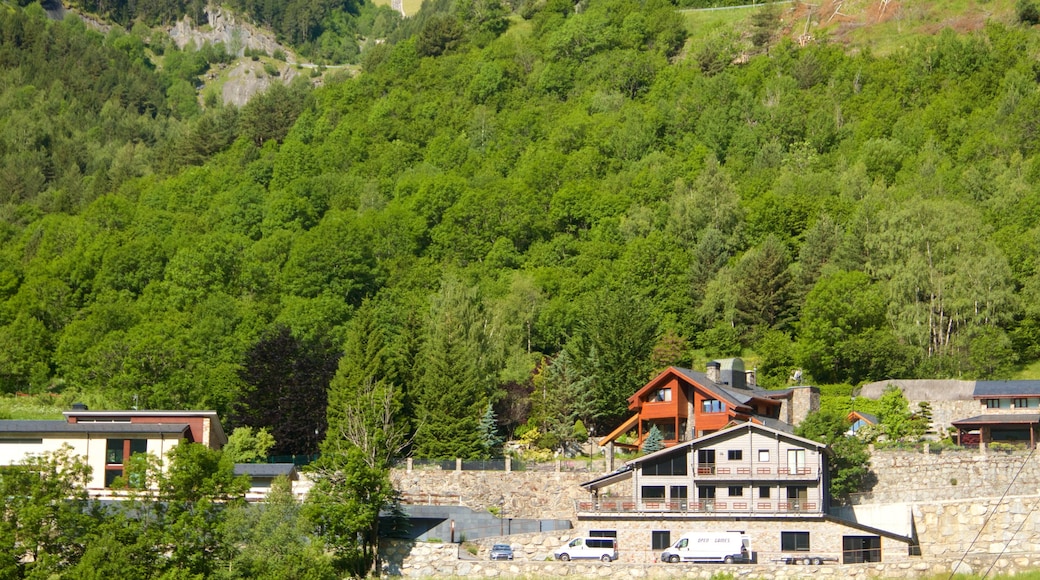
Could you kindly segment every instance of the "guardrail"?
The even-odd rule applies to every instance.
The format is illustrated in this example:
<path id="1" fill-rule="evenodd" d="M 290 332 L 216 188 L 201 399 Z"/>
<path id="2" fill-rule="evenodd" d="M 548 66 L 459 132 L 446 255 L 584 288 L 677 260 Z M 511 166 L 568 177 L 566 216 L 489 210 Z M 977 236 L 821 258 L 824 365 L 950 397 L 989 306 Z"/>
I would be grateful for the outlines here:
<path id="1" fill-rule="evenodd" d="M 776 500 L 778 501 L 730 499 L 724 501 L 716 500 L 638 500 L 630 498 L 601 498 L 597 500 L 575 500 L 576 513 L 597 514 L 659 513 L 695 514 L 700 513 L 752 514 L 768 514 L 773 515 L 822 513 L 818 502 L 814 501 Z"/>

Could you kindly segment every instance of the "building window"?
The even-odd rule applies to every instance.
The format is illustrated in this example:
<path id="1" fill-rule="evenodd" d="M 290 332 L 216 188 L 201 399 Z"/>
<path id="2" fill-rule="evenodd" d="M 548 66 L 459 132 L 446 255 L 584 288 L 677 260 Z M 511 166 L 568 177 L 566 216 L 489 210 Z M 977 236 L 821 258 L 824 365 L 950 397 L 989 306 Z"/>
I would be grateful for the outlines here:
<path id="1" fill-rule="evenodd" d="M 107 439 L 106 456 L 106 465 L 122 465 L 124 461 L 124 444 L 125 440 L 119 439 Z"/>
<path id="2" fill-rule="evenodd" d="M 881 562 L 881 542 L 879 536 L 843 536 L 843 563 L 847 564 L 856 563 Z"/>
<path id="3" fill-rule="evenodd" d="M 791 474 L 801 474 L 806 468 L 805 449 L 788 449 L 788 467 Z"/>
<path id="4" fill-rule="evenodd" d="M 725 405 L 721 401 L 714 399 L 706 399 L 702 401 L 702 411 L 705 413 L 719 413 L 725 411 Z"/>
<path id="5" fill-rule="evenodd" d="M 769 450 L 758 450 L 758 461 L 762 463 L 767 463 L 770 461 L 769 456 Z"/>
<path id="6" fill-rule="evenodd" d="M 672 400 L 672 392 L 670 388 L 663 388 L 659 389 L 652 394 L 650 401 L 653 402 L 668 402 Z"/>
<path id="7" fill-rule="evenodd" d="M 984 403 L 986 408 L 993 409 L 1009 409 L 1011 405 L 1010 399 L 1003 398 L 1005 399 L 984 399 Z"/>
<path id="8" fill-rule="evenodd" d="M 677 452 L 666 456 L 656 460 L 646 462 L 642 468 L 642 475 L 648 475 L 666 476 L 679 475 L 684 476 L 688 474 L 688 461 L 686 452 Z"/>
<path id="9" fill-rule="evenodd" d="M 147 440 L 143 439 L 133 439 L 129 441 L 130 455 L 131 456 L 138 453 L 147 453 Z"/>
<path id="10" fill-rule="evenodd" d="M 742 460 L 742 450 L 728 450 L 728 460 L 733 461 L 738 461 Z"/>
<path id="11" fill-rule="evenodd" d="M 111 487 L 116 478 L 124 475 L 124 465 L 128 459 L 135 454 L 147 452 L 147 439 L 107 439 L 106 446 L 105 487 Z M 140 481 L 132 481 L 129 483 L 135 487 L 140 487 Z"/>
<path id="12" fill-rule="evenodd" d="M 651 532 L 652 534 L 652 550 L 663 550 L 667 548 L 671 545 L 670 538 L 670 531 L 665 530 L 663 531 L 655 530 Z"/>
<path id="13" fill-rule="evenodd" d="M 617 538 L 617 530 L 590 530 L 589 537 L 598 537 Z"/>
<path id="14" fill-rule="evenodd" d="M 728 486 L 728 493 L 729 497 L 743 497 L 743 486 Z"/>
<path id="15" fill-rule="evenodd" d="M 688 490 L 687 486 L 670 486 L 670 498 L 673 500 L 686 500 L 688 496 Z"/>
<path id="16" fill-rule="evenodd" d="M 643 500 L 661 500 L 665 499 L 665 486 L 642 486 L 641 492 Z"/>
<path id="17" fill-rule="evenodd" d="M 1015 408 L 1037 408 L 1040 404 L 1040 398 L 1013 398 L 1013 404 Z"/>
<path id="18" fill-rule="evenodd" d="M 770 498 L 770 486 L 759 486 L 759 498 L 766 499 Z"/>
<path id="19" fill-rule="evenodd" d="M 806 552 L 810 550 L 810 544 L 809 540 L 810 536 L 809 532 L 793 532 L 781 531 L 781 550 L 785 552 Z"/>

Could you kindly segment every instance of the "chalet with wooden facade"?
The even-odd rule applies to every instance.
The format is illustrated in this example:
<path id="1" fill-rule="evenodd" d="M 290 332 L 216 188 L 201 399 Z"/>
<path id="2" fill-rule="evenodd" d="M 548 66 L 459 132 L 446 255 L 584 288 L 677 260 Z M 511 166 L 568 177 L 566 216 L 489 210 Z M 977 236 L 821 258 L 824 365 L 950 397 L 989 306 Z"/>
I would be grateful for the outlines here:
<path id="1" fill-rule="evenodd" d="M 652 427 L 656 426 L 663 435 L 665 447 L 670 447 L 719 430 L 733 422 L 750 421 L 783 429 L 785 425 L 795 425 L 819 407 L 819 391 L 815 387 L 801 386 L 780 390 L 768 390 L 757 387 L 754 372 L 747 372 L 740 358 L 709 362 L 705 373 L 670 366 L 628 398 L 628 407 L 634 414 L 601 440 L 600 446 L 640 447 Z"/>

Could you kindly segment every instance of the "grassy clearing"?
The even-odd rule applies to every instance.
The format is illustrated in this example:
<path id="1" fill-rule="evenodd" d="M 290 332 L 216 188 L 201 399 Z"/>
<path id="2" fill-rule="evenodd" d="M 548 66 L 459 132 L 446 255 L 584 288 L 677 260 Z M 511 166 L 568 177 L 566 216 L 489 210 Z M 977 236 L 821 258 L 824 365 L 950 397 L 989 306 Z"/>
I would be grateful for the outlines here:
<path id="1" fill-rule="evenodd" d="M 1017 380 L 1030 379 L 1037 379 L 1040 375 L 1040 361 L 1036 361 L 1020 369 L 1012 378 Z"/>
<path id="2" fill-rule="evenodd" d="M 67 397 L 47 395 L 17 396 L 7 395 L 0 398 L 0 419 L 27 420 L 48 420 L 63 419 L 62 412 L 71 407 L 71 403 L 67 401 Z"/>
<path id="3" fill-rule="evenodd" d="M 883 12 L 880 2 L 869 0 L 847 0 L 839 5 L 835 1 L 823 2 L 812 16 L 809 31 L 814 37 L 844 44 L 854 50 L 870 49 L 874 54 L 882 55 L 913 46 L 914 38 L 936 34 L 947 28 L 962 33 L 981 29 L 989 20 L 1010 25 L 1015 23 L 1014 0 L 908 0 L 890 3 Z M 806 15 L 804 11 L 799 15 L 804 26 Z M 800 34 L 804 28 L 798 28 L 794 35 Z"/>
<path id="4" fill-rule="evenodd" d="M 418 12 L 422 5 L 422 0 L 403 0 L 402 6 L 406 16 L 413 16 Z M 392 6 L 391 0 L 374 0 L 374 4 L 378 6 Z"/>

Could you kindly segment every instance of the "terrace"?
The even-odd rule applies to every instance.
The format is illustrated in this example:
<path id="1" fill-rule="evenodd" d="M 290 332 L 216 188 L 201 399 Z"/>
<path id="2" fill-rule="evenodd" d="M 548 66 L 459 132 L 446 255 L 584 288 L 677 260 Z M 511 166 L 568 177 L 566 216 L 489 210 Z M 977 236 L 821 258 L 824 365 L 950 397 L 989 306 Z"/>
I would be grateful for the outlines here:
<path id="1" fill-rule="evenodd" d="M 823 515 L 818 502 L 798 499 L 745 499 L 741 498 L 684 500 L 639 499 L 634 497 L 606 497 L 593 500 L 579 500 L 575 502 L 575 509 L 578 517 L 592 517 L 653 514 L 686 516 L 702 514 L 715 516 L 719 515 L 776 517 L 791 516 L 805 517 L 816 514 Z"/>

